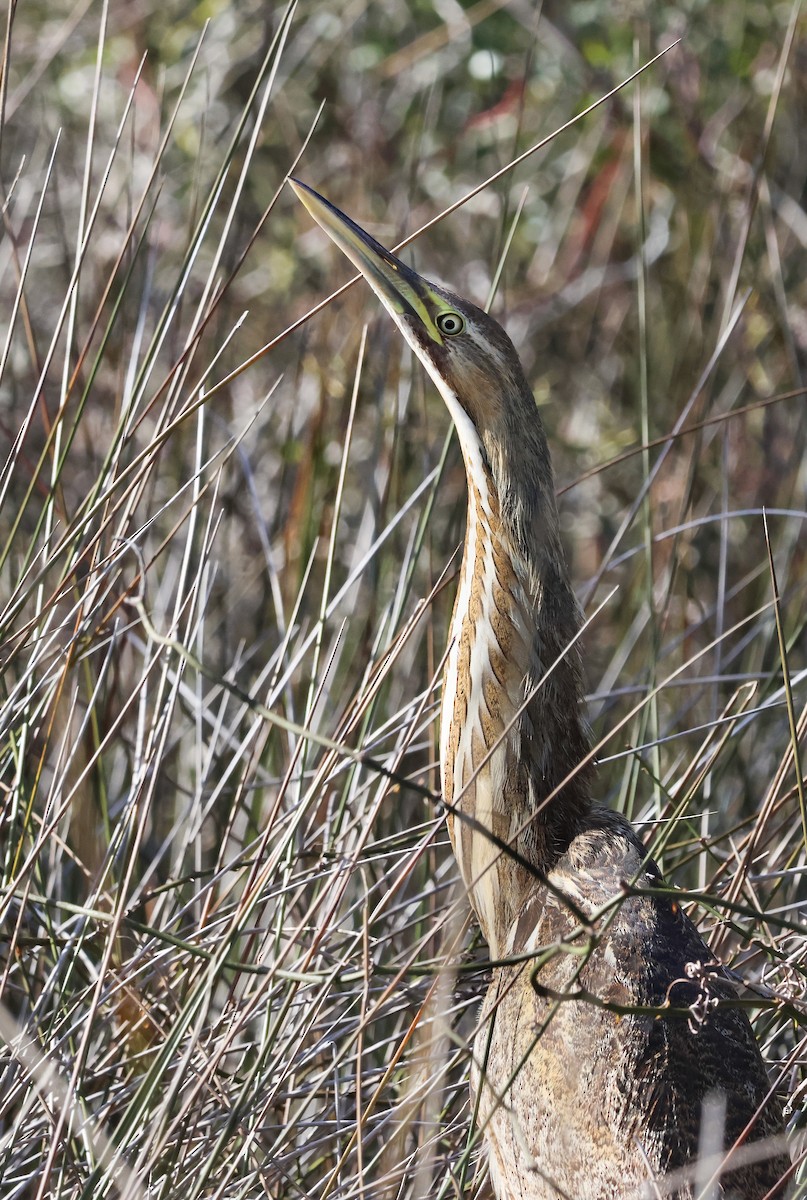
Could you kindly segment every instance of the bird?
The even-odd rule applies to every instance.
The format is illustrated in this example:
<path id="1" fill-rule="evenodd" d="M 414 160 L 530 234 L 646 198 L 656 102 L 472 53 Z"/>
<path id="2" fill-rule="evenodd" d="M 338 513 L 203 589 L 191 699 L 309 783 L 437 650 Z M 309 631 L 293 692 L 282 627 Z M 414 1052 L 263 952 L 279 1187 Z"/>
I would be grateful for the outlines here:
<path id="1" fill-rule="evenodd" d="M 307 184 L 289 180 L 296 195 L 316 222 L 365 278 L 437 387 L 456 429 L 467 478 L 467 524 L 443 677 L 440 730 L 442 796 L 450 839 L 469 899 L 489 948 L 491 974 L 472 1054 L 470 1085 L 493 1191 L 499 1200 L 613 1200 L 781 1197 L 788 1168 L 781 1105 L 731 977 L 710 951 L 626 818 L 595 800 L 580 640 L 582 620 L 561 541 L 550 451 L 542 419 L 515 348 L 503 327 L 482 309 L 418 274 Z"/>

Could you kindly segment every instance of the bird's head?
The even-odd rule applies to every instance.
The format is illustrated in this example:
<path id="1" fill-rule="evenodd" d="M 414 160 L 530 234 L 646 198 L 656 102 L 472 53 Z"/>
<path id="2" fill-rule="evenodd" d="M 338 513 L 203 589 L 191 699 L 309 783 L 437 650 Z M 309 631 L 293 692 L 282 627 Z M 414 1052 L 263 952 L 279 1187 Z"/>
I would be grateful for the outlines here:
<path id="1" fill-rule="evenodd" d="M 535 437 L 542 459 L 545 455 L 545 444 L 535 405 L 514 346 L 500 324 L 476 306 L 420 276 L 333 205 L 305 184 L 290 180 L 292 187 L 313 218 L 365 277 L 436 384 L 457 427 L 467 465 L 480 447 L 495 471 L 503 447 L 512 442 L 526 449 L 523 442 Z"/>

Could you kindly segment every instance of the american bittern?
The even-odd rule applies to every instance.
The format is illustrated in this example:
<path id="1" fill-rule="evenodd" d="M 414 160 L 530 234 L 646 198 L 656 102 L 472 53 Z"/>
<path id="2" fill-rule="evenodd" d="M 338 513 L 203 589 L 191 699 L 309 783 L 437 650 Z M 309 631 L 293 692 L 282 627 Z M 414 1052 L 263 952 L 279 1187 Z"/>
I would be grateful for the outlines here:
<path id="1" fill-rule="evenodd" d="M 733 985 L 673 897 L 628 894 L 625 882 L 656 889 L 663 880 L 626 819 L 592 801 L 582 700 L 582 672 L 577 638 L 581 620 L 561 546 L 552 470 L 545 433 L 515 349 L 500 325 L 472 304 L 426 281 L 305 184 L 292 185 L 311 215 L 366 278 L 433 379 L 457 428 L 467 475 L 469 513 L 444 679 L 441 730 L 441 769 L 449 832 L 459 866 L 493 960 L 515 960 L 495 967 L 474 1052 L 472 1077 L 495 1193 L 503 1200 L 624 1200 L 647 1196 L 735 1195 L 750 1200 L 773 1194 L 788 1165 L 781 1144 L 782 1117 L 748 1019 L 739 1008 L 720 1003 L 735 998 Z M 716 1156 L 711 1166 L 698 1157 L 703 1110 L 711 1114 L 704 1142 Z"/>

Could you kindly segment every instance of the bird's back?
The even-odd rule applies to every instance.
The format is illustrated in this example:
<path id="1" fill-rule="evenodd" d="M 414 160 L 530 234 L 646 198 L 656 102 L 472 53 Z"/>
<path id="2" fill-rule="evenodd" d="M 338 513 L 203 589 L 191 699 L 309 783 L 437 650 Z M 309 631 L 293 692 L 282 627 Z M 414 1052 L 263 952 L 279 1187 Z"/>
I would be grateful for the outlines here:
<path id="1" fill-rule="evenodd" d="M 718 1002 L 735 999 L 734 988 L 679 905 L 665 898 L 624 895 L 623 881 L 654 888 L 661 882 L 657 867 L 644 853 L 630 826 L 615 813 L 594 808 L 586 829 L 577 835 L 544 886 L 536 884 L 510 934 L 508 954 L 534 957 L 494 971 L 475 1048 L 474 1086 L 479 1098 L 479 1124 L 489 1124 L 490 1169 L 496 1195 L 505 1200 L 630 1200 L 659 1196 L 688 1200 L 700 1193 L 712 1173 L 697 1164 L 701 1137 L 713 1153 L 740 1143 L 734 1168 L 721 1175 L 719 1195 L 762 1200 L 787 1169 L 781 1143 L 782 1116 L 748 1020 L 742 1010 Z M 589 917 L 622 894 L 623 898 L 588 931 L 578 933 L 581 913 Z M 634 1010 L 665 1008 L 666 1015 Z M 577 912 L 564 902 L 559 893 L 565 892 Z"/>

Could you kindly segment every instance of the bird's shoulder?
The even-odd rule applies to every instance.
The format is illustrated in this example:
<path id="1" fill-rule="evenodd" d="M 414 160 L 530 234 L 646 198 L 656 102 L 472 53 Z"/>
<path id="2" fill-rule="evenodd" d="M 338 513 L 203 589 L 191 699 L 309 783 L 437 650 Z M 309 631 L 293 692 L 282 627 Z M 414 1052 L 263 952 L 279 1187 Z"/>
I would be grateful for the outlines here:
<path id="1" fill-rule="evenodd" d="M 511 948 L 515 951 L 534 950 L 576 936 L 580 942 L 589 941 L 597 952 L 590 955 L 582 974 L 602 998 L 629 1004 L 690 1006 L 696 1004 L 708 982 L 709 995 L 723 999 L 736 994 L 732 983 L 671 890 L 667 893 L 662 873 L 627 820 L 618 813 L 597 806 L 547 876 L 546 887 L 536 889 L 523 908 L 514 928 Z"/>

